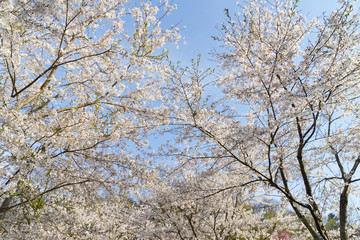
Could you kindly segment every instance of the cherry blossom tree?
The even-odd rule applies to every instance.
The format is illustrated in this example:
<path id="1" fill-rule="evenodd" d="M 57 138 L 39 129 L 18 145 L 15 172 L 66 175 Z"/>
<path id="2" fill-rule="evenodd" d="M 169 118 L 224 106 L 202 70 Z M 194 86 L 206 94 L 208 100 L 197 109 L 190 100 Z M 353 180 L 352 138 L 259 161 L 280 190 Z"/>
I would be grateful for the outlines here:
<path id="1" fill-rule="evenodd" d="M 176 161 L 174 169 L 165 176 L 179 172 L 178 179 L 186 178 L 190 171 L 196 174 L 197 184 L 188 185 L 187 193 L 194 194 L 201 189 L 199 199 L 208 198 L 227 191 L 234 198 L 234 192 L 250 188 L 257 194 L 251 200 L 273 195 L 287 203 L 307 230 L 300 239 L 305 239 L 309 233 L 313 239 L 355 239 L 351 223 L 357 222 L 348 215 L 355 210 L 358 193 L 360 155 L 358 150 L 359 140 L 359 75 L 360 71 L 359 52 L 360 37 L 359 32 L 359 16 L 354 10 L 353 1 L 341 1 L 338 9 L 325 16 L 310 20 L 300 13 L 296 1 L 268 1 L 252 0 L 235 15 L 226 10 L 227 20 L 220 28 L 220 33 L 215 39 L 221 41 L 224 50 L 216 55 L 223 71 L 215 85 L 206 79 L 210 71 L 200 71 L 195 60 L 193 68 L 172 67 L 167 84 L 162 93 L 169 96 L 167 102 L 168 112 L 162 117 L 168 121 L 161 132 L 173 136 L 157 155 Z M 326 229 L 326 217 L 331 211 L 339 215 L 339 230 Z M 205 184 L 212 181 L 216 182 L 210 186 Z"/>
<path id="2" fill-rule="evenodd" d="M 222 189 L 217 180 L 227 182 L 231 175 L 226 176 L 225 173 L 217 172 L 217 178 L 212 179 L 199 177 L 196 173 L 191 174 L 191 170 L 186 170 L 184 176 L 178 176 L 175 178 L 171 178 L 171 182 L 164 180 L 158 181 L 158 186 L 152 189 L 155 193 L 143 199 L 143 211 L 141 221 L 133 224 L 139 226 L 143 235 L 138 237 L 149 239 L 233 239 L 260 240 L 269 239 L 277 235 L 285 229 L 289 229 L 289 234 L 295 239 L 303 239 L 306 231 L 298 219 L 294 214 L 290 214 L 285 204 L 258 201 L 256 205 L 252 199 L 254 196 L 254 188 L 248 189 L 229 189 L 225 191 L 216 192 L 217 189 Z"/>
<path id="3" fill-rule="evenodd" d="M 162 29 L 161 20 L 175 8 L 166 0 L 144 2 L 119 0 L 14 0 L 0 2 L 0 77 L 0 234 L 9 239 L 90 239 L 267 239 L 287 235 L 294 239 L 354 239 L 358 227 L 352 213 L 357 211 L 355 198 L 358 194 L 360 155 L 358 151 L 359 139 L 359 42 L 359 17 L 354 11 L 354 1 L 341 1 L 338 10 L 311 21 L 301 14 L 296 1 L 274 1 L 250 0 L 238 15 L 226 11 L 227 21 L 221 26 L 220 33 L 215 39 L 223 43 L 223 51 L 217 54 L 222 70 L 200 70 L 200 60 L 194 60 L 191 67 L 184 68 L 167 60 L 166 44 L 179 41 L 178 28 Z M 330 212 L 338 217 L 338 225 L 331 227 L 326 217 Z"/>
<path id="4" fill-rule="evenodd" d="M 158 91 L 154 83 L 161 81 L 162 60 L 167 54 L 164 46 L 179 39 L 178 28 L 161 29 L 160 20 L 175 8 L 167 1 L 144 1 L 108 0 L 104 1 L 86 0 L 16 0 L 0 2 L 0 54 L 1 58 L 0 69 L 1 80 L 0 87 L 0 190 L 0 219 L 1 233 L 8 238 L 19 239 L 29 238 L 38 239 L 45 237 L 52 238 L 94 238 L 102 237 L 115 238 L 124 237 L 131 227 L 124 220 L 134 203 L 130 199 L 131 189 L 139 187 L 139 183 L 152 174 L 148 169 L 148 162 L 143 161 L 130 151 L 145 144 L 142 137 L 151 127 L 151 122 L 143 116 L 142 111 L 150 107 Z M 158 81 L 152 81 L 156 75 Z"/>

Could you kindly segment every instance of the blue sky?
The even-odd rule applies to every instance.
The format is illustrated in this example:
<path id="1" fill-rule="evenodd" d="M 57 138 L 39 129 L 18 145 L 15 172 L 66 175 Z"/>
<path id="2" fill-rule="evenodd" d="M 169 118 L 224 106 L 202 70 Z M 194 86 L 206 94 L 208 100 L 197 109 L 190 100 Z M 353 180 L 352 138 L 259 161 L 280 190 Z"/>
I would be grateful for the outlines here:
<path id="1" fill-rule="evenodd" d="M 164 21 L 173 23 L 171 24 L 179 23 L 179 27 L 186 26 L 186 28 L 181 32 L 187 45 L 180 44 L 178 49 L 172 49 L 170 55 L 175 60 L 179 60 L 182 62 L 187 63 L 199 53 L 201 53 L 204 67 L 213 66 L 216 64 L 208 59 L 214 59 L 208 54 L 215 49 L 219 49 L 219 44 L 210 37 L 218 34 L 215 26 L 219 26 L 225 19 L 224 10 L 226 8 L 230 9 L 230 13 L 238 12 L 241 9 L 235 5 L 238 1 L 240 5 L 244 5 L 246 1 L 238 0 L 174 0 L 178 7 L 169 17 L 164 19 Z M 329 12 L 338 6 L 337 0 L 299 0 L 299 7 L 305 15 L 309 14 L 309 17 L 321 16 L 324 11 Z"/>

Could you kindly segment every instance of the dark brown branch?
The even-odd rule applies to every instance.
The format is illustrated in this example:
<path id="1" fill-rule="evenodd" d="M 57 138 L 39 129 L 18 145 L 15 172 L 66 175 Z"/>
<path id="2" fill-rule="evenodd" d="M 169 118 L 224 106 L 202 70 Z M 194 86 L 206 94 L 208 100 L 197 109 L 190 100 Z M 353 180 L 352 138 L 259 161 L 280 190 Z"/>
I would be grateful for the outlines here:
<path id="1" fill-rule="evenodd" d="M 97 56 L 102 55 L 111 51 L 111 49 L 109 49 L 102 52 L 97 53 L 84 56 L 74 59 L 62 62 L 62 63 L 57 64 L 60 58 L 60 56 L 57 57 L 52 64 L 52 65 L 45 70 L 38 76 L 32 81 L 27 85 L 21 89 L 16 93 L 13 95 L 11 95 L 11 97 L 15 97 L 19 95 L 21 93 L 26 90 L 30 87 L 35 83 L 48 72 L 57 68 L 60 66 L 70 63 L 76 62 L 84 59 L 93 57 Z"/>
<path id="2" fill-rule="evenodd" d="M 83 181 L 72 183 L 65 183 L 59 184 L 52 188 L 38 194 L 34 197 L 21 202 L 11 206 L 5 207 L 0 207 L 1 211 L 0 213 L 4 213 L 12 209 L 24 204 L 31 202 L 48 193 L 64 187 L 76 185 L 94 181 L 95 180 L 93 180 L 88 179 Z"/>
<path id="3" fill-rule="evenodd" d="M 212 196 L 216 195 L 222 192 L 232 189 L 242 187 L 244 187 L 251 184 L 258 182 L 264 182 L 264 180 L 260 179 L 257 179 L 250 181 L 240 185 L 232 186 L 224 188 L 221 189 L 213 193 L 212 193 L 200 198 L 195 199 L 198 200 L 199 200 L 211 197 Z"/>

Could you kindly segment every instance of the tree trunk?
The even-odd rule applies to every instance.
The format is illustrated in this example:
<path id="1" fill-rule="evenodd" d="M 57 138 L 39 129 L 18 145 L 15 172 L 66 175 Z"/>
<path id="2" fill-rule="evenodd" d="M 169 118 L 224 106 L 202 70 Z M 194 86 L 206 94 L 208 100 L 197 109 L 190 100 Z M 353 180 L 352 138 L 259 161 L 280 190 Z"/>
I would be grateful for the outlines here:
<path id="1" fill-rule="evenodd" d="M 340 196 L 340 204 L 339 209 L 340 207 L 340 214 L 339 212 L 340 218 L 340 239 L 343 240 L 348 240 L 347 225 L 347 215 L 348 197 L 349 187 L 349 183 L 346 183 Z"/>

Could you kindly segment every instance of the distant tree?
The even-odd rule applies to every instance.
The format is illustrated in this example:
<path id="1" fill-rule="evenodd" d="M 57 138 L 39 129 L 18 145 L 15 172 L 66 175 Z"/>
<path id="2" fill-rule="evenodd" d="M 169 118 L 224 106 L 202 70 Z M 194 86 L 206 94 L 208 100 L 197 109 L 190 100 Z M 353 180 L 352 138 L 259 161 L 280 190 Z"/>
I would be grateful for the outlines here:
<path id="1" fill-rule="evenodd" d="M 337 217 L 334 213 L 330 213 L 327 218 L 326 225 L 326 229 L 331 230 L 337 230 L 339 227 L 339 217 Z"/>

